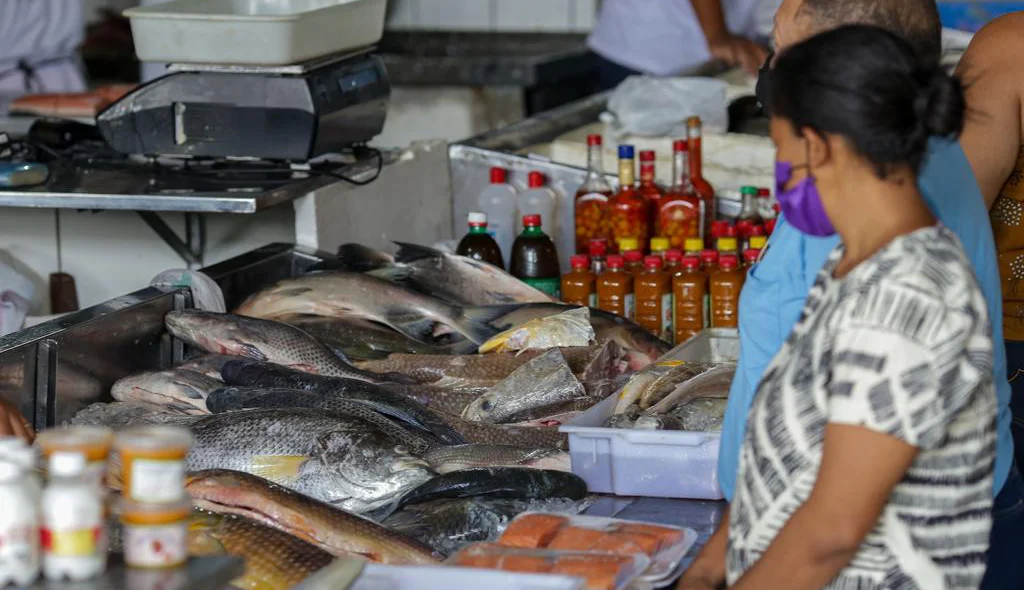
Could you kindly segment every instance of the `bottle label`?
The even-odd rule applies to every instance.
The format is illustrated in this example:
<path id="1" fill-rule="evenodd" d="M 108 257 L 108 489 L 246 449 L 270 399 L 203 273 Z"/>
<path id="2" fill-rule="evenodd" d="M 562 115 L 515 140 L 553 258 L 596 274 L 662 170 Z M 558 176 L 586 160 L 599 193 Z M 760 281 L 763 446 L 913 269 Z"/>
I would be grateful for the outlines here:
<path id="1" fill-rule="evenodd" d="M 124 530 L 124 549 L 125 561 L 129 566 L 150 567 L 165 567 L 177 565 L 183 563 L 187 557 L 187 526 L 183 523 L 144 526 L 134 525 L 125 525 Z"/>
<path id="2" fill-rule="evenodd" d="M 589 299 L 588 306 L 592 308 L 596 308 L 597 306 L 597 297 L 596 293 L 592 293 L 589 295 Z"/>
<path id="3" fill-rule="evenodd" d="M 560 290 L 561 282 L 560 278 L 523 278 L 522 281 L 531 286 L 557 299 L 560 297 Z"/>
<path id="4" fill-rule="evenodd" d="M 163 460 L 136 458 L 131 463 L 131 475 L 130 498 L 137 501 L 158 503 L 163 502 L 171 502 L 181 498 L 184 480 L 185 468 L 183 460 Z"/>
<path id="5" fill-rule="evenodd" d="M 8 523 L 8 527 L 0 532 L 0 573 L 6 574 L 18 583 L 25 584 L 30 583 L 30 580 L 24 580 L 25 576 L 39 569 L 39 553 L 38 549 L 39 531 L 33 524 L 23 522 L 21 523 Z M 27 513 L 24 517 L 28 517 Z"/>
<path id="6" fill-rule="evenodd" d="M 670 292 L 662 295 L 661 302 L 661 320 L 662 328 L 660 336 L 663 340 L 671 341 L 673 332 L 673 296 Z"/>
<path id="7" fill-rule="evenodd" d="M 627 294 L 625 297 L 625 305 L 624 303 L 625 316 L 623 316 L 627 319 L 633 320 L 635 316 L 634 295 L 632 294 Z"/>
<path id="8" fill-rule="evenodd" d="M 88 556 L 97 554 L 100 546 L 101 530 L 99 526 L 89 528 L 79 528 L 67 530 L 55 530 L 51 528 L 45 528 L 41 530 L 41 546 L 46 553 L 58 556 Z"/>

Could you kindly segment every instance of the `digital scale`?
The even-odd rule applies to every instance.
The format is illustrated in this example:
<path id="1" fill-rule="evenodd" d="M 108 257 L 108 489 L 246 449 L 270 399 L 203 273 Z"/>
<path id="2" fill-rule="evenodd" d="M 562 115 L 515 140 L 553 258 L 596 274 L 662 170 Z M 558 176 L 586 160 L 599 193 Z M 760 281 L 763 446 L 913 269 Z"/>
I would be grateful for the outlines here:
<path id="1" fill-rule="evenodd" d="M 339 152 L 367 142 L 383 130 L 391 87 L 382 60 L 367 49 L 321 57 L 293 65 L 271 66 L 204 64 L 171 64 L 169 73 L 134 90 L 98 115 L 95 124 L 107 144 L 119 153 L 190 158 L 237 158 L 305 162 L 323 154 Z"/>

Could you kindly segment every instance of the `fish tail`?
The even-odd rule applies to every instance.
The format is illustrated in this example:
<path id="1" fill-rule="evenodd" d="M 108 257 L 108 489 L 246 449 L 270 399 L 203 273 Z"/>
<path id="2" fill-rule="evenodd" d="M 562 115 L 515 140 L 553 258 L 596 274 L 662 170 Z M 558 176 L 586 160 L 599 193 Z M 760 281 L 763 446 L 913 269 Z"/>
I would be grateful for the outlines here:
<path id="1" fill-rule="evenodd" d="M 439 250 L 425 246 L 405 242 L 396 241 L 392 242 L 400 247 L 394 258 L 395 262 L 402 264 L 406 264 L 423 259 L 443 257 L 445 254 Z"/>
<path id="2" fill-rule="evenodd" d="M 478 306 L 473 307 L 458 308 L 459 313 L 454 316 L 456 329 L 468 339 L 477 344 L 481 344 L 502 331 L 489 323 L 506 313 L 507 309 L 503 306 Z"/>
<path id="3" fill-rule="evenodd" d="M 388 282 L 402 285 L 411 278 L 411 272 L 408 267 L 400 266 L 387 266 L 367 271 L 365 274 L 388 281 Z"/>
<path id="4" fill-rule="evenodd" d="M 394 264 L 393 258 L 387 253 L 364 246 L 360 244 L 348 243 L 340 246 L 338 250 L 338 256 L 343 266 L 355 272 L 366 272 L 387 267 Z"/>

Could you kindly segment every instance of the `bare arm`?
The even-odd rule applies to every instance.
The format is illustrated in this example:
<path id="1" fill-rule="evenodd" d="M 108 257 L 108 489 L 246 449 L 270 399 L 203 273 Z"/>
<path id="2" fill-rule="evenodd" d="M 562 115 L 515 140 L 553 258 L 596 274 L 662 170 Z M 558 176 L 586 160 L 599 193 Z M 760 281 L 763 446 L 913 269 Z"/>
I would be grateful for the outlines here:
<path id="1" fill-rule="evenodd" d="M 725 586 L 726 580 L 726 571 L 725 567 L 729 522 L 729 511 L 727 507 L 720 525 L 691 565 L 687 570 L 677 586 L 677 590 L 716 590 Z"/>
<path id="2" fill-rule="evenodd" d="M 690 0 L 708 42 L 709 50 L 714 58 L 725 61 L 731 66 L 739 65 L 751 73 L 756 73 L 767 57 L 767 50 L 750 40 L 732 35 L 727 28 L 721 0 Z"/>
<path id="3" fill-rule="evenodd" d="M 976 34 L 956 71 L 965 83 L 968 111 L 964 129 L 960 141 L 974 172 L 988 207 L 992 205 L 1015 166 L 1022 146 L 1022 111 L 1021 96 L 1024 85 L 1024 63 L 1018 58 L 1024 50 L 1024 14 L 1017 13 L 995 20 Z"/>
<path id="4" fill-rule="evenodd" d="M 904 476 L 918 453 L 918 449 L 898 439 L 863 427 L 831 423 L 826 426 L 822 461 L 817 480 L 808 500 L 794 513 L 756 564 L 733 586 L 731 590 L 747 590 L 769 588 L 786 588 L 790 590 L 819 590 L 848 565 L 867 535 L 875 526 L 894 488 Z"/>

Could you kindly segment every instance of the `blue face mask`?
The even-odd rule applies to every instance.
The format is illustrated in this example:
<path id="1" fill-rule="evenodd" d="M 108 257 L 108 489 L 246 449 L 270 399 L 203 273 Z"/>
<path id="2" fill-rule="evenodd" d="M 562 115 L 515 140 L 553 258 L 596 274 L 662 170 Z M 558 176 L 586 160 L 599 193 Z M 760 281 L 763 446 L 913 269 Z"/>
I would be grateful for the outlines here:
<path id="1" fill-rule="evenodd" d="M 826 237 L 835 235 L 835 230 L 825 211 L 814 179 L 810 174 L 790 189 L 783 188 L 790 182 L 794 169 L 808 167 L 806 164 L 795 167 L 791 162 L 776 162 L 775 166 L 776 186 L 776 197 L 786 221 L 793 225 L 799 231 L 808 235 L 819 237 Z"/>

